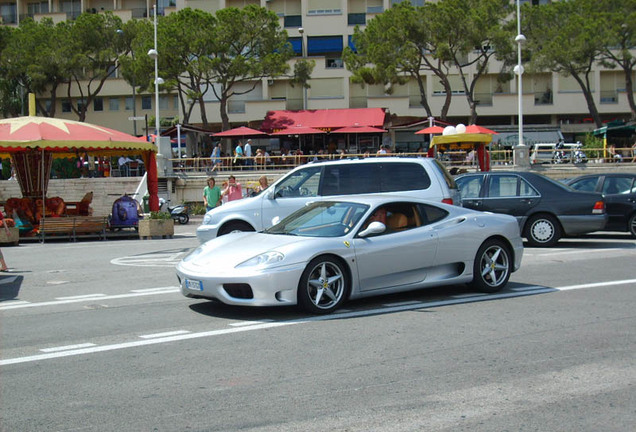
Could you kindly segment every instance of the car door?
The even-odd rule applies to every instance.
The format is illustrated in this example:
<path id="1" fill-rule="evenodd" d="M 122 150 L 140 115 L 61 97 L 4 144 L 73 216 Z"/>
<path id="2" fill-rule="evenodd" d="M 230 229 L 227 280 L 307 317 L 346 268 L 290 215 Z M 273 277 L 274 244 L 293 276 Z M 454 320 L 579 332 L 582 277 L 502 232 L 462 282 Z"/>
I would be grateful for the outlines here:
<path id="1" fill-rule="evenodd" d="M 308 167 L 308 168 L 293 172 L 277 184 L 271 191 L 267 190 L 267 195 L 263 196 L 261 207 L 261 218 L 263 228 L 267 228 L 273 225 L 273 220 L 276 219 L 280 220 L 297 210 L 301 208 L 307 203 L 317 199 L 321 173 L 321 167 Z"/>
<path id="2" fill-rule="evenodd" d="M 469 208 L 482 211 L 487 211 L 512 215 L 520 219 L 530 213 L 531 209 L 537 205 L 540 199 L 540 195 L 536 190 L 529 182 L 517 175 L 512 173 L 503 173 L 501 174 L 489 174 L 484 176 L 480 191 L 480 196 L 475 198 L 470 198 L 470 192 L 465 192 L 468 196 L 466 200 L 462 199 L 463 206 Z M 464 194 L 462 186 L 462 195 Z"/>
<path id="3" fill-rule="evenodd" d="M 601 191 L 605 198 L 608 221 L 605 229 L 612 230 L 610 229 L 624 230 L 627 222 L 627 216 L 632 213 L 636 205 L 636 188 L 635 179 L 630 176 L 606 176 L 603 181 Z"/>
<path id="4" fill-rule="evenodd" d="M 411 225 L 403 230 L 394 231 L 389 227 L 386 232 L 375 236 L 354 239 L 353 244 L 356 256 L 357 268 L 361 291 L 366 292 L 381 289 L 402 287 L 417 283 L 425 280 L 428 268 L 434 266 L 438 244 L 438 235 L 430 225 L 424 226 L 420 224 Z M 389 208 L 386 212 L 388 221 L 395 213 Z M 389 220 L 386 225 L 390 225 Z"/>
<path id="5" fill-rule="evenodd" d="M 460 190 L 461 204 L 464 207 L 480 211 L 483 204 L 483 186 L 486 176 L 484 175 L 466 175 L 456 179 L 456 182 Z"/>

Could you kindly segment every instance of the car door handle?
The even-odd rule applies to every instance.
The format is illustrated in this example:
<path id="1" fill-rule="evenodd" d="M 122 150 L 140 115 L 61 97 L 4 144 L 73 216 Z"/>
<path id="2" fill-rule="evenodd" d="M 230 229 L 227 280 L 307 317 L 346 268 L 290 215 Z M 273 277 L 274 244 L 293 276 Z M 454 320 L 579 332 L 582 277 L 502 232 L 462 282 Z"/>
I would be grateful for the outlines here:
<path id="1" fill-rule="evenodd" d="M 525 198 L 526 199 L 521 199 L 521 202 L 524 204 L 531 204 L 535 201 L 533 199 Z"/>

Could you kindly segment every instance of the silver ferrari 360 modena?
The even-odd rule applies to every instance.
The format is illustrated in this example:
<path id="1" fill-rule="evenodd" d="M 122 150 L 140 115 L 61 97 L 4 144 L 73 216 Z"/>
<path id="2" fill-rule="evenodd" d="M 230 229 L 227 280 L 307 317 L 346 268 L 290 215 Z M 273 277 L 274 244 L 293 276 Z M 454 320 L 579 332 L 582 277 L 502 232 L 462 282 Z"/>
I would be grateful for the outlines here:
<path id="1" fill-rule="evenodd" d="M 516 219 L 508 215 L 484 213 L 430 201 L 400 197 L 356 196 L 312 202 L 263 232 L 236 232 L 208 241 L 186 256 L 176 267 L 182 293 L 187 297 L 212 299 L 231 305 L 259 306 L 298 305 L 310 313 L 321 314 L 332 312 L 346 300 L 364 297 L 437 286 L 467 283 L 477 290 L 490 293 L 501 290 L 509 280 L 511 273 L 519 269 L 523 252 L 523 245 Z"/>

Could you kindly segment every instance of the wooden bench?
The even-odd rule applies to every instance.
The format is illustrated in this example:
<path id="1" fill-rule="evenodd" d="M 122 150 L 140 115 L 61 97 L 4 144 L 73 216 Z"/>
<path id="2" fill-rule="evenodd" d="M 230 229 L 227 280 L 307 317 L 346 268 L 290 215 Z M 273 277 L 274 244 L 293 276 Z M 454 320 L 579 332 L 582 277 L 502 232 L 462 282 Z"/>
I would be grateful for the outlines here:
<path id="1" fill-rule="evenodd" d="M 47 238 L 67 238 L 75 242 L 78 238 L 97 237 L 101 239 L 106 239 L 107 218 L 103 216 L 74 216 L 72 217 L 53 217 L 43 218 L 40 222 L 38 234 L 42 243 Z"/>

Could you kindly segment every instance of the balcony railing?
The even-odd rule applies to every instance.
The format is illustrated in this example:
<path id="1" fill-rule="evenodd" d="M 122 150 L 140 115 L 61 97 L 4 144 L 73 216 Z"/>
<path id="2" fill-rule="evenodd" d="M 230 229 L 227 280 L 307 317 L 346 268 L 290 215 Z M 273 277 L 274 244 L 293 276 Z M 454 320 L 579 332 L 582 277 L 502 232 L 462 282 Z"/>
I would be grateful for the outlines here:
<path id="1" fill-rule="evenodd" d="M 601 91 L 600 94 L 600 100 L 601 104 L 614 104 L 618 103 L 618 92 L 616 91 Z"/>

